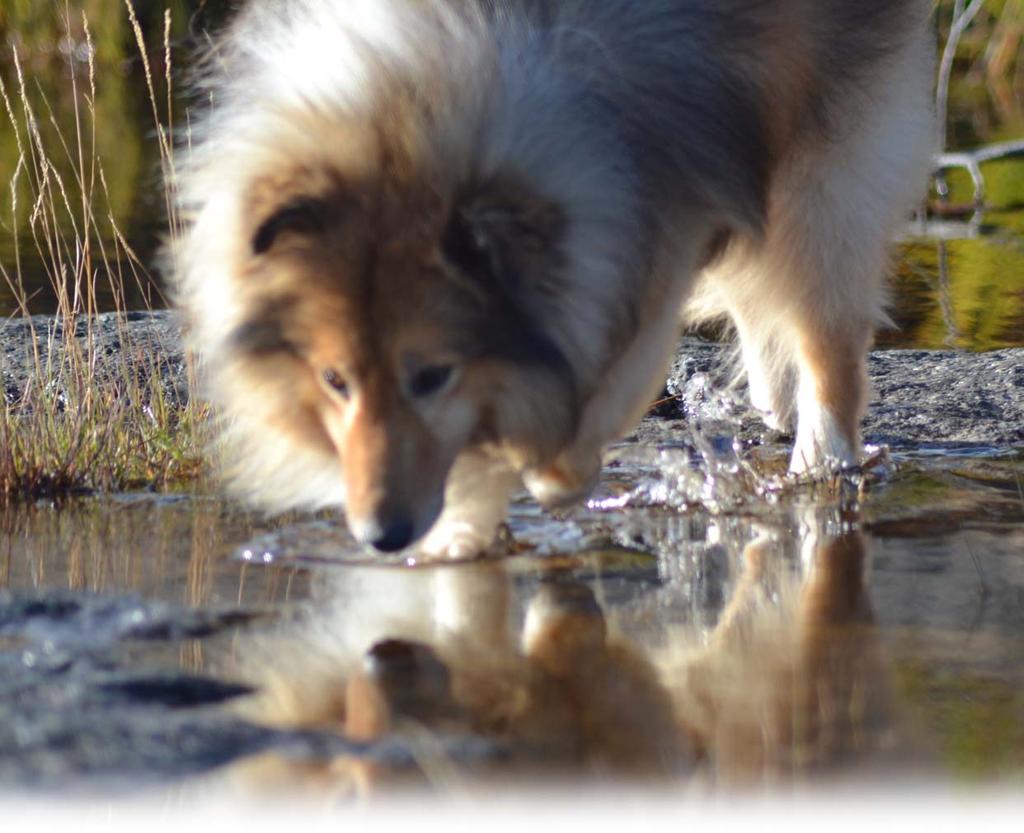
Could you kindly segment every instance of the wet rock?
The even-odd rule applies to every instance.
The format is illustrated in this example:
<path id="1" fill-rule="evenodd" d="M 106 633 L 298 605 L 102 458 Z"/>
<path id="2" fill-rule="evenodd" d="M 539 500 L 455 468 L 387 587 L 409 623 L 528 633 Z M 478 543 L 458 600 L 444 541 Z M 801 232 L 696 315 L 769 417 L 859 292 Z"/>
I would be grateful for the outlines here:
<path id="1" fill-rule="evenodd" d="M 1007 446 L 1024 443 L 1024 348 L 983 353 L 911 350 L 875 351 L 868 361 L 873 393 L 864 425 L 865 440 L 900 447 L 910 444 Z M 158 381 L 164 394 L 183 404 L 188 398 L 187 365 L 181 342 L 181 321 L 170 311 L 105 314 L 75 321 L 75 341 L 82 349 L 91 348 L 102 383 L 127 390 L 130 377 L 141 391 L 150 391 Z M 684 420 L 709 426 L 708 437 L 716 437 L 715 424 L 724 423 L 743 440 L 755 440 L 765 435 L 765 427 L 745 403 L 744 385 L 735 383 L 737 363 L 736 348 L 689 337 L 682 339 L 663 391 L 647 422 L 662 420 Z M 68 356 L 63 322 L 50 316 L 0 321 L 0 372 L 7 401 L 14 404 L 43 367 L 60 365 Z M 641 426 L 636 437 L 666 438 L 665 426 Z"/>
<path id="2" fill-rule="evenodd" d="M 923 445 L 939 448 L 964 445 L 1011 446 L 1024 444 L 1024 348 L 980 353 L 953 351 L 899 350 L 872 352 L 867 363 L 873 391 L 863 426 L 865 442 L 901 447 Z M 675 413 L 663 414 L 678 419 L 711 421 L 739 415 L 740 437 L 756 429 L 757 417 L 744 404 L 744 390 L 730 391 L 728 383 L 735 363 L 732 348 L 684 338 L 669 376 L 666 392 L 674 397 Z"/>
<path id="3" fill-rule="evenodd" d="M 167 719 L 165 715 L 144 716 L 125 711 L 112 718 L 108 711 L 90 710 L 67 714 L 48 712 L 31 715 L 12 713 L 0 706 L 0 783 L 42 789 L 59 785 L 93 790 L 104 787 L 121 792 L 135 791 L 140 785 L 207 771 L 244 755 L 261 753 L 273 745 L 275 732 L 239 721 L 182 719 Z"/>
<path id="4" fill-rule="evenodd" d="M 107 596 L 55 590 L 21 594 L 0 590 L 0 635 L 53 646 L 102 648 L 125 640 L 159 640 L 170 641 L 208 636 L 268 615 L 257 611 L 182 608 L 165 602 L 145 601 L 135 596 Z"/>
<path id="5" fill-rule="evenodd" d="M 870 357 L 869 370 L 874 390 L 865 427 L 865 435 L 872 442 L 898 445 L 910 442 L 936 445 L 969 444 L 1008 446 L 1024 444 L 1024 350 L 1017 349 L 980 353 L 904 350 L 874 352 Z"/>
<path id="6" fill-rule="evenodd" d="M 223 703 L 235 698 L 251 693 L 253 689 L 247 686 L 222 682 L 211 678 L 164 674 L 155 676 L 133 677 L 105 682 L 97 689 L 113 701 L 120 699 L 124 702 L 139 705 L 155 705 L 173 709 L 186 708 Z"/>

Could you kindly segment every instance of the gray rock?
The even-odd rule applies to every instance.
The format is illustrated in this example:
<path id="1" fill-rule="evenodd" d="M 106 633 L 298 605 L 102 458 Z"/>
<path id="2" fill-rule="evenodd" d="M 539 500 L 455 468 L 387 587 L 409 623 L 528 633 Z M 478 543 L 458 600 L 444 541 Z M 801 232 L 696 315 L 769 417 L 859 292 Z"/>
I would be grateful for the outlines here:
<path id="1" fill-rule="evenodd" d="M 922 444 L 937 447 L 972 445 L 1004 446 L 1024 444 L 1024 348 L 983 353 L 911 350 L 872 352 L 868 365 L 874 392 L 864 424 L 866 441 L 898 447 Z M 181 342 L 181 321 L 170 311 L 101 314 L 90 322 L 80 318 L 75 325 L 76 343 L 97 357 L 97 375 L 102 384 L 125 388 L 131 377 L 145 393 L 158 380 L 165 394 L 184 404 L 188 397 L 187 365 Z M 745 404 L 743 387 L 734 385 L 735 349 L 693 338 L 682 339 L 660 403 L 652 412 L 657 419 L 730 422 L 742 439 L 765 434 L 765 428 Z M 0 369 L 7 403 L 15 403 L 48 361 L 59 366 L 68 354 L 61 321 L 44 315 L 31 318 L 0 321 Z M 663 426 L 641 428 L 639 434 L 664 435 Z"/>
<path id="2" fill-rule="evenodd" d="M 266 613 L 242 611 L 234 608 L 218 609 L 182 608 L 163 601 L 146 601 L 134 595 L 110 597 L 99 595 L 86 596 L 68 591 L 49 591 L 39 594 L 13 594 L 0 588 L 0 636 L 43 643 L 54 648 L 74 648 L 82 644 L 92 649 L 102 648 L 128 640 L 176 640 L 214 635 L 226 629 L 267 617 Z"/>
<path id="3" fill-rule="evenodd" d="M 873 391 L 863 426 L 865 441 L 897 447 L 926 446 L 935 448 L 973 446 L 1002 447 L 1024 445 L 1024 348 L 981 353 L 914 350 L 875 351 L 870 355 L 868 366 Z M 733 349 L 685 338 L 670 373 L 665 394 L 672 396 L 674 409 L 662 406 L 660 416 L 679 419 L 700 420 L 732 418 L 739 424 L 738 436 L 757 431 L 757 418 L 744 404 L 744 391 L 728 389 L 733 361 Z"/>
<path id="4" fill-rule="evenodd" d="M 870 355 L 869 370 L 874 390 L 865 425 L 865 434 L 872 442 L 892 444 L 974 444 L 994 446 L 1024 445 L 1024 350 L 1014 349 L 982 353 L 913 350 L 879 351 Z"/>
<path id="5" fill-rule="evenodd" d="M 169 311 L 106 313 L 90 318 L 82 317 L 75 320 L 73 333 L 67 333 L 63 319 L 47 316 L 0 320 L 0 377 L 6 402 L 16 406 L 30 386 L 43 384 L 57 403 L 64 401 L 76 375 L 67 369 L 81 364 L 80 359 L 88 360 L 95 380 L 104 388 L 130 395 L 136 393 L 146 397 L 156 392 L 156 387 L 173 402 L 186 404 L 189 390 L 186 364 L 178 315 Z"/>

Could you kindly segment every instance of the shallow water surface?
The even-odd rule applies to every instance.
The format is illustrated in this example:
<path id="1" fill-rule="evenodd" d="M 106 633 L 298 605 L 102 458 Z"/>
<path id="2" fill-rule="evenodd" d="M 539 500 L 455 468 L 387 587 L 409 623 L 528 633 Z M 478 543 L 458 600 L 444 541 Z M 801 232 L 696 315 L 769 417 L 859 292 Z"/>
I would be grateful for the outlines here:
<path id="1" fill-rule="evenodd" d="M 513 507 L 507 552 L 480 562 L 431 566 L 369 556 L 354 547 L 340 520 L 297 517 L 268 526 L 210 497 L 134 495 L 4 510 L 0 576 L 0 655 L 19 669 L 0 689 L 0 775 L 25 783 L 194 775 L 226 762 L 215 783 L 243 789 L 298 789 L 333 795 L 426 783 L 439 790 L 535 781 L 539 778 L 650 778 L 667 786 L 772 784 L 794 779 L 916 777 L 1020 780 L 1024 769 L 1024 458 L 1012 449 L 960 456 L 903 450 L 881 455 L 860 481 L 800 487 L 762 475 L 782 461 L 783 449 L 770 445 L 713 461 L 677 438 L 672 446 L 626 443 L 614 450 L 604 483 L 588 506 L 554 520 L 523 499 Z M 79 703 L 59 732 L 52 712 L 25 702 L 28 691 L 48 702 Z M 98 755 L 86 735 L 67 736 L 83 713 L 106 750 Z M 179 728 L 170 737 L 155 730 L 167 719 Z M 755 476 L 760 494 L 743 495 Z"/>

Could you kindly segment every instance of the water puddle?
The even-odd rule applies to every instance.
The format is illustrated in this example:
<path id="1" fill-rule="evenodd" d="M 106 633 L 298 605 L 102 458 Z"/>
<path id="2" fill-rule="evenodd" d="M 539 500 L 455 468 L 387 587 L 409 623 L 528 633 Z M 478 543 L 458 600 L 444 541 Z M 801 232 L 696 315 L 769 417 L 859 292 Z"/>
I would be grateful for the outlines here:
<path id="1" fill-rule="evenodd" d="M 327 516 L 263 523 L 212 497 L 136 494 L 0 512 L 0 652 L 5 668 L 0 701 L 0 776 L 9 783 L 152 784 L 211 771 L 206 787 L 360 795 L 419 785 L 442 791 L 540 783 L 548 778 L 636 780 L 677 788 L 904 777 L 1020 779 L 1024 763 L 1024 456 L 1011 449 L 934 454 L 925 448 L 880 455 L 877 469 L 827 486 L 788 485 L 770 473 L 785 449 L 708 443 L 706 435 L 662 447 L 627 443 L 614 451 L 604 484 L 587 506 L 553 519 L 524 498 L 513 505 L 506 552 L 475 563 L 432 565 L 369 556 L 355 547 L 340 520 Z"/>

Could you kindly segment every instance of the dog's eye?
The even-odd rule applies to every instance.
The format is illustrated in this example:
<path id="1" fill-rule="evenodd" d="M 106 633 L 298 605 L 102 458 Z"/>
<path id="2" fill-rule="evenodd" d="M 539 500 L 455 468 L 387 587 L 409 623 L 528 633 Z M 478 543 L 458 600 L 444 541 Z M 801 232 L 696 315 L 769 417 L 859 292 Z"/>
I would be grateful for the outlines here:
<path id="1" fill-rule="evenodd" d="M 409 381 L 409 392 L 414 397 L 425 397 L 440 391 L 451 380 L 454 370 L 453 366 L 449 365 L 427 366 L 416 372 Z"/>
<path id="2" fill-rule="evenodd" d="M 350 391 L 348 383 L 336 370 L 329 369 L 323 372 L 322 377 L 325 384 L 333 391 L 345 399 L 349 399 Z"/>

